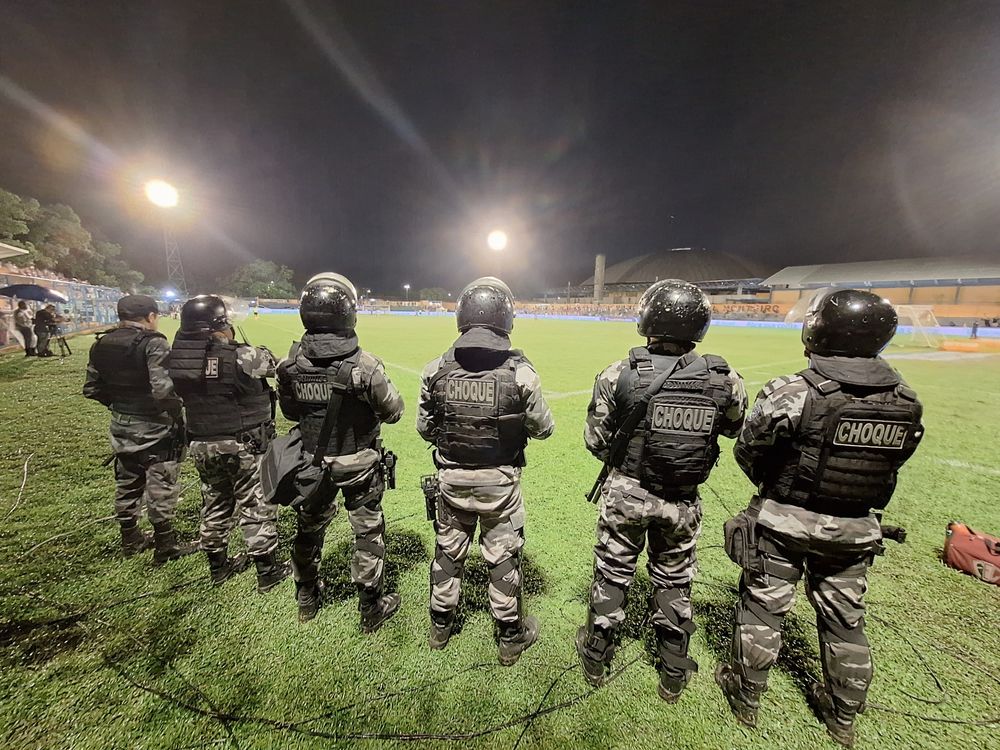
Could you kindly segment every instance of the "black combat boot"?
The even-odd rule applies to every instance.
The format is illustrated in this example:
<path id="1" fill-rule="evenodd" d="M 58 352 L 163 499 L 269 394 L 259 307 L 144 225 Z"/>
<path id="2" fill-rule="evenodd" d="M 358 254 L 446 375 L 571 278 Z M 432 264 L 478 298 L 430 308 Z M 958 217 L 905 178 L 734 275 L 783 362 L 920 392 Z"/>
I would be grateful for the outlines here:
<path id="1" fill-rule="evenodd" d="M 227 550 L 210 551 L 205 550 L 209 565 L 212 583 L 216 585 L 220 585 L 234 576 L 244 571 L 249 567 L 250 559 L 244 554 L 229 558 Z"/>
<path id="2" fill-rule="evenodd" d="M 359 604 L 361 629 L 363 633 L 370 634 L 376 631 L 399 610 L 401 599 L 399 593 L 382 594 L 381 589 L 376 587 L 368 587 L 359 585 Z"/>
<path id="3" fill-rule="evenodd" d="M 455 619 L 455 611 L 443 612 L 432 610 L 430 612 L 431 625 L 429 639 L 429 646 L 431 650 L 441 650 L 446 647 L 450 639 Z"/>
<path id="4" fill-rule="evenodd" d="M 760 696 L 767 687 L 744 682 L 739 674 L 727 663 L 719 663 L 715 671 L 715 680 L 721 689 L 728 702 L 734 716 L 743 724 L 751 728 L 756 727 Z"/>
<path id="5" fill-rule="evenodd" d="M 259 593 L 267 593 L 292 573 L 291 564 L 287 561 L 278 563 L 276 551 L 265 554 L 253 556 L 253 561 L 256 567 L 258 584 L 257 589 Z"/>
<path id="6" fill-rule="evenodd" d="M 503 666 L 512 666 L 518 661 L 522 653 L 537 641 L 539 628 L 539 624 L 536 618 L 530 616 L 522 617 L 515 620 L 498 622 L 498 649 L 499 663 Z"/>
<path id="7" fill-rule="evenodd" d="M 141 531 L 136 523 L 127 527 L 124 523 L 121 527 L 121 548 L 123 556 L 127 558 L 141 553 L 153 546 L 153 536 L 147 532 Z"/>
<path id="8" fill-rule="evenodd" d="M 690 680 L 693 673 L 697 671 L 699 665 L 687 656 L 689 637 L 686 631 L 660 626 L 654 626 L 657 644 L 659 681 L 657 692 L 660 698 L 666 702 L 672 704 L 678 701 L 682 692 Z"/>
<path id="9" fill-rule="evenodd" d="M 303 582 L 296 582 L 296 596 L 298 607 L 298 619 L 300 623 L 305 623 L 315 618 L 323 604 L 323 596 L 325 589 L 325 583 L 321 580 Z"/>
<path id="10" fill-rule="evenodd" d="M 838 710 L 828 688 L 823 683 L 814 683 L 809 687 L 808 700 L 818 719 L 823 721 L 831 738 L 844 747 L 852 748 L 855 740 L 854 719 L 854 714 Z"/>
<path id="11" fill-rule="evenodd" d="M 594 623 L 594 615 L 591 611 L 588 615 L 588 623 L 578 629 L 576 636 L 576 649 L 581 662 L 584 676 L 588 683 L 599 688 L 605 681 L 615 650 L 612 633 L 606 629 L 597 627 Z"/>
<path id="12" fill-rule="evenodd" d="M 168 562 L 197 552 L 201 548 L 197 542 L 182 545 L 178 544 L 176 534 L 169 522 L 153 524 L 153 541 L 154 545 L 153 566 L 160 566 Z"/>

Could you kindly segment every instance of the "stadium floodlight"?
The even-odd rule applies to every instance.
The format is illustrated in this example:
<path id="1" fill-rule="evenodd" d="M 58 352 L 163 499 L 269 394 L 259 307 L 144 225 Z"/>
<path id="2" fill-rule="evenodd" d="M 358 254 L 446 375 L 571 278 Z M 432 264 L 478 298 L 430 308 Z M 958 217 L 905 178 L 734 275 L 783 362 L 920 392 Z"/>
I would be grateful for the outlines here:
<path id="1" fill-rule="evenodd" d="M 502 251 L 507 247 L 509 239 L 507 233 L 500 229 L 493 229 L 487 236 L 487 244 L 490 249 L 496 252 Z"/>
<path id="2" fill-rule="evenodd" d="M 155 179 L 147 182 L 144 187 L 145 194 L 148 200 L 155 205 L 161 208 L 172 208 L 178 206 L 179 194 L 175 187 L 166 181 L 159 179 Z"/>
<path id="3" fill-rule="evenodd" d="M 165 298 L 168 300 L 172 300 L 176 298 L 177 294 L 173 289 L 166 289 L 163 293 Z"/>
<path id="4" fill-rule="evenodd" d="M 411 287 L 410 283 L 405 283 L 403 286 L 406 295 L 406 299 L 408 302 L 409 296 L 409 291 Z"/>

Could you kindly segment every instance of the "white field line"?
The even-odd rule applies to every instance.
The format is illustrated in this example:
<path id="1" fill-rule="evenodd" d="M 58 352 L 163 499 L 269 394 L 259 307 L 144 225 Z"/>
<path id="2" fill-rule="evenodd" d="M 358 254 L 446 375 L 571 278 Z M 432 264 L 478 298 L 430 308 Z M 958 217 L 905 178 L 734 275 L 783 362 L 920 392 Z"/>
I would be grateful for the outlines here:
<path id="1" fill-rule="evenodd" d="M 407 373 L 420 377 L 422 376 L 422 370 L 420 370 L 403 365 L 383 360 L 385 366 L 400 370 Z"/>
<path id="2" fill-rule="evenodd" d="M 953 459 L 932 459 L 937 463 L 959 469 L 972 471 L 991 476 L 1000 476 L 1000 469 L 979 464 Z"/>

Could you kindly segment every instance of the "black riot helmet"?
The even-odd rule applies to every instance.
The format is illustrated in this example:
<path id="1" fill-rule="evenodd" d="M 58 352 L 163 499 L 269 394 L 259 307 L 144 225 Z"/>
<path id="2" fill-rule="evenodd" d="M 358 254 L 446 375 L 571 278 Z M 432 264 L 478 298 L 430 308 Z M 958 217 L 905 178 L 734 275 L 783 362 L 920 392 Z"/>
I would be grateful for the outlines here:
<path id="1" fill-rule="evenodd" d="M 305 284 L 300 297 L 300 317 L 307 332 L 314 333 L 337 333 L 348 334 L 354 331 L 356 325 L 358 297 L 355 287 L 345 276 L 331 272 L 324 272 L 314 276 Z"/>
<path id="2" fill-rule="evenodd" d="M 232 329 L 232 324 L 229 319 L 225 303 L 222 298 L 215 295 L 199 295 L 186 301 L 182 307 L 180 315 L 180 331 L 187 333 L 208 333 L 220 331 L 228 331 Z"/>
<path id="3" fill-rule="evenodd" d="M 853 289 L 843 289 L 817 294 L 812 301 L 804 318 L 801 337 L 808 353 L 824 356 L 875 357 L 886 347 L 896 333 L 898 319 L 897 314 L 890 302 L 871 292 Z"/>
<path id="4" fill-rule="evenodd" d="M 459 331 L 464 333 L 471 328 L 480 326 L 504 335 L 510 334 L 513 328 L 515 314 L 513 293 L 505 283 L 496 277 L 482 277 L 468 284 L 458 297 L 456 309 L 456 318 Z"/>
<path id="5" fill-rule="evenodd" d="M 692 343 L 702 341 L 710 326 L 712 313 L 711 304 L 706 294 L 695 285 L 682 280 L 668 279 L 655 282 L 642 295 L 638 304 L 638 332 L 641 336 L 681 343 Z"/>

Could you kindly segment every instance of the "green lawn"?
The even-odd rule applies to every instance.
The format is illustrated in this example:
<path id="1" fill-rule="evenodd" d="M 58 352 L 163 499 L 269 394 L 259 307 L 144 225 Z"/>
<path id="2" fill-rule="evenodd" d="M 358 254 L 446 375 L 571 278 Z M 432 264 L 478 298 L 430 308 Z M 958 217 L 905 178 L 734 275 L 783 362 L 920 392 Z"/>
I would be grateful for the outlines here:
<path id="1" fill-rule="evenodd" d="M 719 547 L 726 515 L 746 502 L 751 490 L 726 449 L 704 495 L 705 519 L 694 595 L 698 628 L 691 652 L 702 668 L 677 706 L 667 706 L 655 696 L 656 674 L 640 626 L 648 584 L 643 573 L 633 591 L 629 631 L 618 657 L 620 676 L 594 692 L 578 673 L 572 641 L 590 579 L 595 509 L 583 500 L 600 466 L 582 448 L 582 428 L 593 375 L 638 342 L 632 324 L 523 320 L 513 335 L 540 372 L 558 423 L 553 439 L 530 446 L 526 480 L 528 609 L 542 621 L 541 640 L 512 669 L 499 667 L 485 597 L 485 570 L 475 554 L 465 583 L 462 628 L 445 651 L 432 653 L 426 648 L 428 570 L 433 532 L 425 521 L 418 477 L 431 469 L 430 456 L 413 427 L 419 370 L 455 337 L 451 319 L 379 317 L 360 322 L 362 345 L 382 358 L 408 403 L 403 422 L 385 430 L 386 443 L 400 455 L 399 489 L 385 496 L 391 581 L 403 595 L 402 612 L 375 636 L 362 637 L 346 572 L 351 534 L 343 517 L 332 524 L 323 568 L 339 598 L 309 625 L 298 625 L 290 580 L 265 597 L 256 593 L 251 573 L 212 589 L 201 555 L 153 569 L 149 556 L 120 560 L 111 508 L 112 474 L 99 465 L 107 453 L 107 412 L 79 396 L 88 339 L 76 339 L 77 354 L 64 364 L 9 356 L 0 361 L 0 731 L 4 748 L 295 748 L 382 744 L 422 741 L 431 746 L 625 748 L 833 748 L 806 706 L 801 687 L 819 672 L 812 612 L 802 596 L 786 623 L 787 650 L 766 694 L 757 731 L 744 730 L 732 718 L 711 677 L 714 662 L 727 652 L 737 572 Z M 870 709 L 859 721 L 859 748 L 966 748 L 996 746 L 1000 695 L 1000 590 L 950 570 L 938 562 L 945 526 L 953 518 L 1000 533 L 1000 469 L 995 462 L 1000 408 L 1000 357 L 952 361 L 898 360 L 897 365 L 926 402 L 927 438 L 905 470 L 886 521 L 908 527 L 909 541 L 879 560 L 871 573 L 869 632 L 877 662 Z M 795 332 L 717 327 L 702 349 L 726 355 L 755 392 L 767 378 L 802 367 L 801 348 Z M 297 317 L 275 315 L 245 324 L 249 338 L 282 354 L 300 330 Z M 193 483 L 185 490 L 178 526 L 189 539 L 196 529 L 200 498 Z M 286 550 L 295 524 L 285 511 L 280 524 Z"/>

